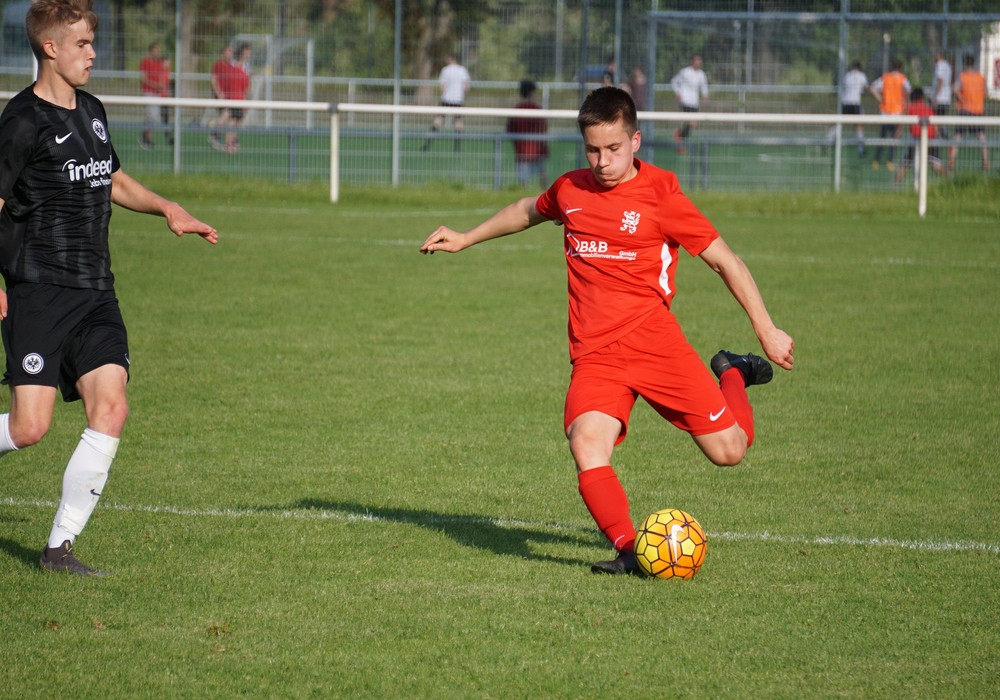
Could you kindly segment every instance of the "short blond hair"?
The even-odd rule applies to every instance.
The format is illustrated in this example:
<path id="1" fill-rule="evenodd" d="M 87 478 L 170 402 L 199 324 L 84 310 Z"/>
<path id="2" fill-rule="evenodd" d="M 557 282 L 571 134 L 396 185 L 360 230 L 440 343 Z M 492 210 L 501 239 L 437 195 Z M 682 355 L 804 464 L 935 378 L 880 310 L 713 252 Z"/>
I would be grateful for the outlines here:
<path id="1" fill-rule="evenodd" d="M 45 59 L 43 45 L 45 41 L 59 37 L 59 32 L 84 19 L 91 31 L 96 31 L 99 19 L 93 9 L 93 0 L 33 0 L 26 16 L 25 27 L 29 43 L 35 56 L 40 61 Z"/>

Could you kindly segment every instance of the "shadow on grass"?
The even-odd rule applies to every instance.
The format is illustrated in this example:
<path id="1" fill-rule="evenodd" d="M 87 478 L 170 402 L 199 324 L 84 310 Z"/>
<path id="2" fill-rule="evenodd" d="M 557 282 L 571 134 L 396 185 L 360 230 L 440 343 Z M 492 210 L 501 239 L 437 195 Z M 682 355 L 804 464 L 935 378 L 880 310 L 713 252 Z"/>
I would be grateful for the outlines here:
<path id="1" fill-rule="evenodd" d="M 5 538 L 0 538 L 0 549 L 8 554 L 11 559 L 18 561 L 25 565 L 26 567 L 34 569 L 38 568 L 38 562 L 41 552 L 41 547 L 32 549 L 28 549 L 19 543 Z"/>
<path id="2" fill-rule="evenodd" d="M 492 552 L 499 555 L 507 555 L 571 566 L 590 565 L 592 561 L 546 554 L 538 550 L 547 545 L 588 547 L 600 546 L 604 538 L 599 540 L 595 533 L 582 530 L 575 531 L 554 524 L 550 527 L 489 516 L 475 515 L 444 514 L 428 510 L 384 507 L 373 507 L 360 504 L 308 498 L 298 501 L 291 508 L 338 512 L 357 519 L 413 524 L 446 535 L 461 545 Z"/>

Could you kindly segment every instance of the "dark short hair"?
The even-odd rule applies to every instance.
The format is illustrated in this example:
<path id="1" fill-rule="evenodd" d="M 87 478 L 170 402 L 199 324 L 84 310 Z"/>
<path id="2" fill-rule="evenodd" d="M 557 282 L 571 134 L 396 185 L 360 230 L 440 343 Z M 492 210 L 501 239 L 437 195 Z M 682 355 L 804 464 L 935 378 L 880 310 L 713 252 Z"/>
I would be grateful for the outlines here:
<path id="1" fill-rule="evenodd" d="M 924 100 L 924 91 L 919 87 L 912 89 L 910 96 L 910 101 L 916 102 Z"/>
<path id="2" fill-rule="evenodd" d="M 625 91 L 615 86 L 605 86 L 594 90 L 586 97 L 579 111 L 577 121 L 581 134 L 590 126 L 613 123 L 621 120 L 627 132 L 631 135 L 638 131 L 638 122 L 635 104 L 631 96 Z"/>
<path id="3" fill-rule="evenodd" d="M 537 87 L 535 82 L 529 79 L 525 79 L 520 82 L 519 89 L 519 93 L 522 98 L 527 98 L 536 91 Z"/>

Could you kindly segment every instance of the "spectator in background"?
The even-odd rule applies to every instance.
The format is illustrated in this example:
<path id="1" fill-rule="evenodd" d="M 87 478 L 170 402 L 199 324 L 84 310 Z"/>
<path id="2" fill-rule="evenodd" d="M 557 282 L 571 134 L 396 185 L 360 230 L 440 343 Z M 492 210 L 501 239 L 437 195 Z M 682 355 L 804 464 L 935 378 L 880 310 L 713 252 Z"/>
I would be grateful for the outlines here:
<path id="1" fill-rule="evenodd" d="M 543 140 L 515 139 L 513 143 L 518 183 L 523 186 L 536 177 L 542 190 L 547 189 L 547 180 L 545 172 L 545 163 L 549 153 L 548 143 Z M 542 118 L 519 116 L 509 118 L 506 124 L 506 132 L 512 134 L 522 134 L 541 135 L 547 133 L 547 122 Z M 533 99 L 537 88 L 536 84 L 530 80 L 522 80 L 519 87 L 521 101 L 516 105 L 516 109 L 541 109 L 540 105 Z"/>
<path id="2" fill-rule="evenodd" d="M 693 56 L 689 65 L 679 71 L 671 80 L 671 86 L 680 104 L 681 110 L 685 112 L 698 112 L 700 108 L 700 99 L 708 100 L 708 88 L 707 77 L 702 69 L 703 61 L 700 55 Z M 694 125 L 688 121 L 674 132 L 674 137 L 679 153 L 685 153 L 683 142 L 688 137 Z"/>
<path id="3" fill-rule="evenodd" d="M 862 115 L 862 97 L 869 85 L 867 77 L 861 68 L 860 62 L 855 60 L 843 77 L 841 85 L 841 113 L 847 115 Z M 864 156 L 864 134 L 863 125 L 859 123 L 855 125 L 858 157 Z"/>
<path id="4" fill-rule="evenodd" d="M 455 55 L 449 54 L 446 58 L 446 64 L 439 73 L 439 84 L 441 92 L 441 106 L 448 107 L 461 107 L 471 86 L 471 78 L 466 68 L 458 63 Z M 445 124 L 445 115 L 439 115 L 434 118 L 431 128 L 432 133 L 440 129 Z M 462 117 L 458 115 L 453 118 L 453 126 L 456 134 L 461 134 L 464 127 Z M 461 150 L 461 140 L 456 137 L 453 148 L 456 152 Z M 428 150 L 433 140 L 429 135 L 423 146 L 423 150 Z"/>
<path id="5" fill-rule="evenodd" d="M 954 89 L 958 116 L 984 116 L 986 89 L 984 76 L 975 69 L 975 57 L 971 54 L 966 54 L 963 59 L 963 70 L 954 84 Z M 986 171 L 990 170 L 985 130 L 982 125 L 963 125 L 955 127 L 955 138 L 956 144 L 950 148 L 948 166 L 949 170 L 953 169 L 957 153 L 957 145 L 966 133 L 975 133 L 981 144 L 982 170 Z"/>
<path id="6" fill-rule="evenodd" d="M 906 114 L 926 118 L 934 115 L 934 109 L 926 102 L 923 90 L 918 87 L 911 92 Z M 910 125 L 910 133 L 913 143 L 908 146 L 901 165 L 896 174 L 896 183 L 900 184 L 903 180 L 908 164 L 916 162 L 915 155 L 920 136 L 921 128 L 919 124 Z M 943 166 L 938 154 L 938 147 L 930 147 L 928 151 L 928 163 L 935 173 L 943 174 Z M 933 139 L 937 137 L 937 128 L 933 125 L 928 125 L 928 138 Z"/>
<path id="7" fill-rule="evenodd" d="M 615 58 L 611 57 L 608 62 L 602 76 L 602 86 L 615 86 L 617 75 L 617 68 Z"/>
<path id="8" fill-rule="evenodd" d="M 881 114 L 886 115 L 900 115 L 904 113 L 908 97 L 911 91 L 910 83 L 902 71 L 902 61 L 894 60 L 892 64 L 892 70 L 877 78 L 868 88 L 878 101 Z M 884 149 L 887 154 L 886 168 L 891 172 L 895 169 L 894 160 L 894 147 L 880 145 L 876 149 L 873 165 L 873 169 L 878 170 Z M 897 138 L 900 130 L 899 124 L 882 124 L 880 132 L 880 138 Z"/>
<path id="9" fill-rule="evenodd" d="M 232 45 L 227 45 L 223 48 L 220 58 L 211 69 L 210 78 L 214 96 L 218 99 L 227 100 L 243 100 L 250 80 L 239 66 L 234 65 L 234 53 Z M 215 121 L 211 125 L 225 130 L 224 139 L 220 141 L 218 133 L 212 133 L 208 139 L 212 147 L 227 153 L 236 153 L 239 149 L 235 128 L 242 117 L 242 110 L 234 110 L 228 107 L 222 107 Z"/>
<path id="10" fill-rule="evenodd" d="M 236 65 L 241 68 L 248 78 L 252 78 L 252 46 L 248 43 L 242 43 L 236 53 Z"/>
<path id="11" fill-rule="evenodd" d="M 213 94 L 216 99 L 226 99 L 224 87 L 228 87 L 229 80 L 228 76 L 233 62 L 233 47 L 227 43 L 223 48 L 219 58 L 213 66 L 210 72 L 210 82 Z M 224 128 L 229 126 L 231 118 L 229 107 L 221 107 L 215 119 L 210 122 L 210 126 Z M 222 150 L 223 146 L 218 132 L 212 132 L 209 137 L 209 143 L 218 150 Z"/>
<path id="12" fill-rule="evenodd" d="M 947 115 L 950 107 L 952 94 L 952 82 L 953 72 L 950 64 L 946 59 L 943 52 L 939 50 L 935 55 L 935 60 L 932 91 L 932 106 L 934 114 L 940 116 Z M 939 131 L 941 138 L 948 138 L 947 134 L 942 127 Z"/>
<path id="13" fill-rule="evenodd" d="M 234 79 L 237 83 L 233 89 L 242 91 L 239 96 L 230 98 L 245 100 L 251 83 L 252 69 L 251 65 L 252 47 L 247 42 L 239 45 L 238 49 L 235 53 L 236 57 L 233 64 L 234 68 L 238 69 L 243 75 L 239 75 L 234 72 Z M 247 114 L 243 108 L 232 108 L 230 112 L 231 122 L 234 127 L 242 126 Z M 238 136 L 231 148 L 234 151 L 239 150 Z"/>
<path id="14" fill-rule="evenodd" d="M 633 67 L 631 72 L 623 87 L 631 96 L 635 104 L 637 111 L 647 111 L 647 95 L 648 85 L 646 75 L 639 65 Z"/>
<path id="15" fill-rule="evenodd" d="M 156 41 L 149 45 L 147 56 L 140 61 L 139 67 L 141 90 L 144 97 L 168 97 L 170 76 L 169 61 L 161 56 L 161 47 Z M 144 148 L 149 148 L 153 146 L 153 131 L 156 126 L 169 124 L 169 107 L 165 105 L 148 104 L 146 108 L 145 128 L 140 139 L 140 145 Z M 168 145 L 172 145 L 174 139 L 167 131 L 166 138 Z"/>

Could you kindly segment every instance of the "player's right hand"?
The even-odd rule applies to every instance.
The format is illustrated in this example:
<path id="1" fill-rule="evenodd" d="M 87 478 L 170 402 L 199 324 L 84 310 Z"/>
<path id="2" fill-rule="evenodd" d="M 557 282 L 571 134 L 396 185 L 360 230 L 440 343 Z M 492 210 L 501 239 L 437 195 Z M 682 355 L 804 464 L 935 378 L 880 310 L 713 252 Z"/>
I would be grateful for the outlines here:
<path id="1" fill-rule="evenodd" d="M 457 252 L 461 250 L 465 247 L 462 239 L 464 235 L 444 226 L 440 226 L 425 240 L 420 249 L 421 254 L 432 254 L 436 251 Z"/>

